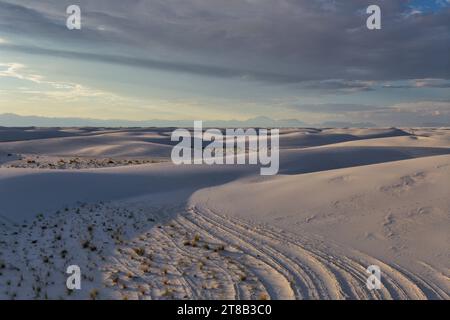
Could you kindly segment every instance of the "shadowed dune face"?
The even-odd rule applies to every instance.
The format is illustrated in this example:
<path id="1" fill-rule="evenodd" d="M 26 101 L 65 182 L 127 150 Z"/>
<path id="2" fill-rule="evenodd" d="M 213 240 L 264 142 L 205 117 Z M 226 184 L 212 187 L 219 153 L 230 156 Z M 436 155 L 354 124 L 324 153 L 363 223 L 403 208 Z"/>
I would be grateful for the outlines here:
<path id="1" fill-rule="evenodd" d="M 305 130 L 292 131 L 282 130 L 282 135 L 280 141 L 280 148 L 291 148 L 310 147 L 334 144 L 342 142 L 364 140 L 364 139 L 389 138 L 401 136 L 409 136 L 410 134 L 406 131 L 394 128 L 387 129 L 327 129 Z"/>
<path id="2" fill-rule="evenodd" d="M 176 199 L 177 202 L 182 202 L 187 200 L 190 194 L 199 189 L 223 184 L 243 176 L 257 172 L 257 167 L 236 169 L 224 166 L 220 169 L 211 167 L 205 168 L 200 168 L 193 166 L 183 166 L 175 167 L 165 164 L 154 164 L 156 165 L 121 168 L 112 168 L 97 170 L 80 170 L 68 172 L 63 170 L 57 172 L 45 170 L 0 169 L 0 200 L 1 204 L 0 215 L 8 215 L 11 220 L 18 222 L 33 217 L 40 212 L 54 211 L 68 205 L 72 205 L 78 202 L 92 202 L 120 200 L 143 195 L 183 191 L 188 193 L 186 199 Z M 13 171 L 11 175 L 4 174 L 4 170 Z M 24 196 L 27 201 L 22 201 Z"/>
<path id="3" fill-rule="evenodd" d="M 51 298 L 89 298 L 93 289 L 100 292 L 100 298 L 155 299 L 263 299 L 446 299 L 450 298 L 449 271 L 450 191 L 450 129 L 282 129 L 280 137 L 280 171 L 278 176 L 266 177 L 259 175 L 259 166 L 241 166 L 173 165 L 169 158 L 172 145 L 169 128 L 129 129 L 89 128 L 43 129 L 0 129 L 0 263 L 6 261 L 6 270 L 0 278 L 0 286 L 9 288 L 0 294 L 0 298 Z M 32 156 L 33 162 L 48 157 L 97 157 L 114 159 L 131 157 L 158 158 L 169 160 L 163 163 L 117 166 L 108 168 L 42 169 L 31 166 L 21 169 L 8 167 L 9 162 Z M 64 285 L 64 265 L 79 264 L 89 280 L 84 284 L 87 289 L 68 296 Z M 376 263 L 382 268 L 384 285 L 381 291 L 367 291 L 365 267 Z"/>
<path id="4" fill-rule="evenodd" d="M 298 174 L 360 166 L 424 157 L 450 154 L 450 148 L 418 147 L 390 147 L 386 146 L 382 147 L 366 147 L 362 146 L 356 147 L 336 147 L 330 146 L 329 148 L 311 149 L 288 151 L 280 157 L 280 174 Z"/>

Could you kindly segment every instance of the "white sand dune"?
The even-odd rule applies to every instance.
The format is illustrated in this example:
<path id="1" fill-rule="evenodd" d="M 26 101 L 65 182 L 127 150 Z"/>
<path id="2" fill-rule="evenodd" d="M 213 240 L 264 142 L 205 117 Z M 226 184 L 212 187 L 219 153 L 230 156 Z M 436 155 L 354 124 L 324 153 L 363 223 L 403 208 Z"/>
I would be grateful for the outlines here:
<path id="1" fill-rule="evenodd" d="M 95 298 L 142 299 L 450 299 L 450 131 L 445 129 L 282 129 L 280 175 L 273 177 L 261 177 L 257 166 L 174 166 L 170 162 L 121 167 L 69 170 L 0 168 L 0 298 L 75 299 Z M 170 129 L 74 129 L 34 129 L 15 129 L 17 140 L 10 131 L 7 138 L 0 136 L 0 152 L 5 162 L 11 157 L 21 154 L 104 157 L 167 157 L 171 150 Z M 80 265 L 83 275 L 82 290 L 67 291 L 65 285 L 65 268 L 71 264 Z M 373 264 L 380 265 L 382 273 L 382 290 L 366 289 L 366 268 Z"/>
<path id="2" fill-rule="evenodd" d="M 334 252 L 330 260 L 351 259 L 359 262 L 360 271 L 373 262 L 380 265 L 386 265 L 385 270 L 405 289 L 429 298 L 448 297 L 450 286 L 449 278 L 450 210 L 450 156 L 433 157 L 307 174 L 280 177 L 264 182 L 253 179 L 243 179 L 222 186 L 200 191 L 191 198 L 191 205 L 212 212 L 225 213 L 229 216 L 248 221 L 255 225 L 263 223 L 263 233 L 269 237 L 266 225 L 277 228 L 282 235 L 288 230 L 301 246 L 311 246 L 310 241 L 319 241 L 329 245 L 339 245 L 340 256 Z M 344 270 L 338 270 L 342 276 L 355 277 Z M 339 277 L 335 275 L 334 280 L 339 282 Z M 401 270 L 409 270 L 406 274 Z M 296 254 L 301 255 L 301 249 Z"/>
<path id="3" fill-rule="evenodd" d="M 62 156 L 108 157 L 142 157 L 146 156 L 159 157 L 169 157 L 172 143 L 160 128 L 153 131 L 143 132 L 103 131 L 94 131 L 87 133 L 77 134 L 72 131 L 70 133 L 58 130 L 52 135 L 47 132 L 43 139 L 37 135 L 33 136 L 26 140 L 20 141 L 10 141 L 1 143 L 0 152 L 32 154 L 38 154 Z M 60 136 L 66 134 L 65 138 Z"/>

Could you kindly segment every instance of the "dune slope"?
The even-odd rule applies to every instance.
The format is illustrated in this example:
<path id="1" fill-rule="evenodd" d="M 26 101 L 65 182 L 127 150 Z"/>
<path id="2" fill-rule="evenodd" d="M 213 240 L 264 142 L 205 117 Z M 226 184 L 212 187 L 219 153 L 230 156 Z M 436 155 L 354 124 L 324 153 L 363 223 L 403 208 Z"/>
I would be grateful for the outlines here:
<path id="1" fill-rule="evenodd" d="M 169 162 L 106 168 L 52 169 L 0 167 L 0 299 L 337 299 L 450 299 L 450 280 L 450 131 L 445 129 L 400 130 L 396 129 L 314 129 L 282 129 L 279 176 L 260 177 L 258 166 L 240 166 L 174 165 Z M 0 141 L 0 158 L 5 164 L 27 153 L 37 157 L 54 156 L 125 157 L 129 156 L 166 157 L 171 145 L 169 129 L 27 129 L 14 128 Z M 68 291 L 65 286 L 67 265 L 78 264 L 82 271 L 82 290 Z M 382 286 L 381 290 L 368 290 L 366 267 L 376 264 L 382 269 Z"/>

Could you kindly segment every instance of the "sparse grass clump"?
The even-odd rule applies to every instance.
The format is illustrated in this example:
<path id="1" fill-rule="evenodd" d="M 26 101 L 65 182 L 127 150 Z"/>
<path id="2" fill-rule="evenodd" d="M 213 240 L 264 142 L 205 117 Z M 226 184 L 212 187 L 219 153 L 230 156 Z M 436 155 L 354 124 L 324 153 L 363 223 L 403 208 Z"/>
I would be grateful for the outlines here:
<path id="1" fill-rule="evenodd" d="M 99 291 L 96 289 L 92 289 L 89 294 L 89 295 L 92 300 L 96 300 L 97 296 L 98 298 Z"/>
<path id="2" fill-rule="evenodd" d="M 119 281 L 119 276 L 116 274 L 115 274 L 111 276 L 111 280 L 114 285 L 117 285 Z"/>
<path id="3" fill-rule="evenodd" d="M 258 300 L 269 300 L 269 296 L 265 293 L 261 293 L 258 298 L 260 299 Z"/>
<path id="4" fill-rule="evenodd" d="M 139 285 L 138 287 L 138 291 L 139 291 L 141 295 L 145 295 L 146 294 L 146 290 L 143 286 Z"/>
<path id="5" fill-rule="evenodd" d="M 164 292 L 162 294 L 163 297 L 166 297 L 171 295 L 171 290 L 167 288 L 166 288 Z"/>
<path id="6" fill-rule="evenodd" d="M 150 272 L 150 268 L 146 265 L 141 265 L 141 266 L 140 268 L 143 273 L 148 273 Z"/>
<path id="7" fill-rule="evenodd" d="M 214 249 L 214 252 L 224 251 L 225 250 L 225 246 L 224 245 L 220 245 Z"/>
<path id="8" fill-rule="evenodd" d="M 85 249 L 89 248 L 90 244 L 90 241 L 89 240 L 85 240 L 81 242 L 82 248 Z"/>
<path id="9" fill-rule="evenodd" d="M 145 253 L 145 249 L 144 247 L 140 247 L 138 248 L 134 248 L 134 252 L 139 256 L 143 256 Z"/>

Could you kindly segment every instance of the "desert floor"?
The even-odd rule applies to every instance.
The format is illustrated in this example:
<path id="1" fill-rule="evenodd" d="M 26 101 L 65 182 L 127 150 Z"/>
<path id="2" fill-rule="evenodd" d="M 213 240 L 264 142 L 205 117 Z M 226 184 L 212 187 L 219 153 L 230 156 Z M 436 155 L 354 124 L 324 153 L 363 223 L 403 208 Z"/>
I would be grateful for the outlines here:
<path id="1" fill-rule="evenodd" d="M 450 299 L 450 128 L 423 129 L 282 129 L 280 140 L 280 173 L 276 176 L 260 176 L 258 166 L 241 166 L 173 165 L 169 159 L 172 146 L 170 129 L 46 128 L 0 128 L 0 299 Z M 66 287 L 68 265 L 79 265 L 82 275 L 81 290 L 70 291 Z M 380 265 L 382 286 L 381 290 L 368 290 L 366 267 Z"/>

